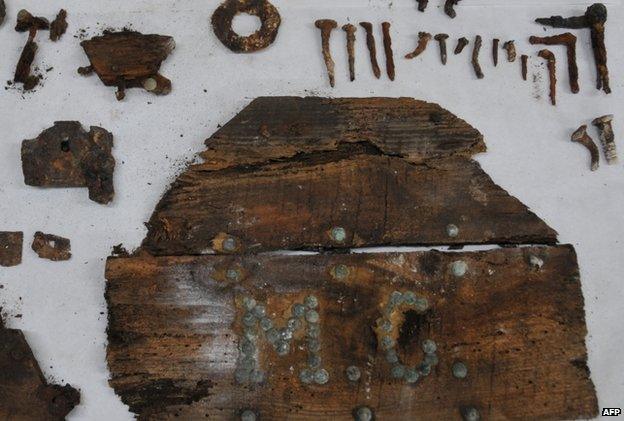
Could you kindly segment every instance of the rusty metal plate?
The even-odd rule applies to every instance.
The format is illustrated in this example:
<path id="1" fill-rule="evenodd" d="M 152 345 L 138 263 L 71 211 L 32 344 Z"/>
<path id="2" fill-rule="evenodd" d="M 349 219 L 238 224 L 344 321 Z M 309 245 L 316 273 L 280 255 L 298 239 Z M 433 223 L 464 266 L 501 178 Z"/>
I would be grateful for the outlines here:
<path id="1" fill-rule="evenodd" d="M 114 388 L 131 410 L 145 418 L 234 419 L 249 409 L 262 420 L 321 419 L 350 420 L 361 408 L 368 408 L 376 419 L 408 420 L 459 419 L 462 412 L 477 410 L 482 419 L 575 419 L 597 415 L 596 397 L 586 361 L 584 305 L 575 253 L 571 246 L 493 249 L 488 251 L 454 253 L 434 251 L 403 253 L 287 256 L 283 255 L 154 257 L 109 258 L 107 265 L 107 300 L 110 316 L 108 358 Z"/>
<path id="2" fill-rule="evenodd" d="M 22 259 L 23 237 L 23 232 L 0 232 L 0 266 L 8 267 L 20 265 Z"/>

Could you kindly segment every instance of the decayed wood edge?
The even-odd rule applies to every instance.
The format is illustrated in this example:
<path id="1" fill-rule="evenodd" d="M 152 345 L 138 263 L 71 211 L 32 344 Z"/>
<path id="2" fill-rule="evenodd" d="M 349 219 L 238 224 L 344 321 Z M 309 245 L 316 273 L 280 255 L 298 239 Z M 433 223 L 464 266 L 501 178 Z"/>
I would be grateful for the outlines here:
<path id="1" fill-rule="evenodd" d="M 48 383 L 45 378 L 35 357 L 22 331 L 15 329 L 6 328 L 0 315 L 0 379 L 0 418 L 4 420 L 45 421 L 56 421 L 65 419 L 65 417 L 74 407 L 80 403 L 80 392 L 68 384 L 64 386 Z"/>
<path id="2" fill-rule="evenodd" d="M 205 161 L 202 167 L 208 170 L 216 170 L 234 166 L 254 165 L 275 160 L 294 157 L 298 154 L 336 150 L 341 143 L 369 142 L 385 154 L 402 157 L 411 162 L 422 162 L 428 159 L 457 156 L 470 157 L 486 150 L 482 134 L 463 120 L 438 105 L 409 98 L 340 98 L 296 97 L 260 97 L 253 101 L 206 141 L 207 150 L 200 154 Z"/>
<path id="3" fill-rule="evenodd" d="M 159 419 L 171 416 L 193 419 L 204 415 L 213 419 L 230 419 L 245 408 L 244 399 L 236 405 L 244 405 L 233 408 L 222 400 L 212 401 L 211 399 L 228 392 L 207 384 L 206 375 L 194 373 L 181 379 L 170 379 L 165 382 L 157 380 L 158 376 L 153 377 L 144 368 L 131 366 L 133 358 L 127 359 L 128 347 L 142 343 L 147 347 L 150 342 L 142 339 L 142 335 L 123 328 L 116 316 L 116 311 L 130 311 L 134 320 L 140 312 L 132 313 L 132 307 L 138 309 L 150 295 L 158 296 L 158 305 L 167 307 L 171 305 L 190 306 L 199 305 L 198 312 L 204 306 L 211 305 L 207 291 L 206 278 L 215 280 L 211 284 L 223 282 L 225 269 L 232 266 L 243 267 L 245 290 L 253 285 L 261 290 L 264 282 L 279 283 L 288 294 L 303 286 L 294 280 L 292 287 L 278 278 L 288 276 L 279 268 L 291 266 L 294 262 L 308 265 L 304 275 L 322 286 L 328 276 L 325 268 L 340 262 L 350 266 L 370 266 L 369 269 L 379 270 L 379 275 L 363 275 L 377 286 L 387 280 L 390 289 L 400 288 L 401 282 L 394 286 L 397 276 L 408 278 L 419 272 L 410 270 L 413 261 L 408 255 L 421 255 L 419 262 L 427 267 L 424 275 L 447 277 L 451 275 L 440 274 L 430 264 L 443 266 L 457 258 L 470 262 L 480 260 L 495 270 L 489 274 L 504 270 L 505 256 L 519 255 L 520 259 L 531 267 L 531 256 L 551 257 L 559 263 L 553 266 L 547 259 L 544 268 L 534 268 L 532 274 L 522 277 L 502 290 L 508 295 L 516 289 L 510 285 L 521 286 L 522 291 L 535 290 L 534 296 L 553 294 L 553 305 L 561 306 L 560 310 L 553 307 L 553 328 L 562 330 L 563 347 L 571 365 L 576 369 L 581 382 L 577 385 L 565 384 L 565 401 L 557 404 L 560 408 L 526 406 L 526 416 L 509 416 L 484 398 L 474 394 L 471 388 L 461 388 L 463 396 L 452 396 L 453 400 L 470 404 L 475 402 L 471 399 L 483 399 L 480 408 L 487 413 L 486 419 L 557 419 L 590 418 L 596 416 L 598 411 L 595 389 L 587 365 L 587 354 L 585 343 L 587 332 L 584 315 L 584 303 L 574 248 L 570 244 L 553 247 L 528 247 L 464 253 L 447 253 L 435 251 L 410 253 L 396 253 L 302 256 L 209 256 L 155 257 L 148 255 L 130 258 L 109 258 L 106 266 L 107 290 L 106 294 L 110 321 L 108 329 L 109 343 L 107 358 L 113 375 L 110 382 L 125 403 L 130 405 L 131 409 L 141 415 L 140 419 Z M 405 407 L 407 389 L 394 394 L 401 399 L 395 403 L 398 408 L 403 407 L 403 412 L 395 413 L 396 409 L 389 401 L 383 406 L 383 410 L 376 413 L 380 420 L 393 414 L 396 419 L 419 419 Z M 166 342 L 168 337 L 176 341 L 185 341 L 186 335 L 164 333 L 170 328 L 163 323 L 156 333 L 149 326 L 147 320 L 141 320 L 138 324 L 133 322 L 136 327 L 155 337 L 157 343 L 159 338 Z M 177 282 L 190 297 L 194 288 L 188 289 L 188 282 L 196 283 L 199 288 L 195 292 L 203 291 L 198 297 L 202 304 L 164 298 L 169 292 L 175 292 Z M 267 415 L 267 411 L 284 409 L 283 405 L 274 406 L 274 402 L 267 403 L 264 389 L 255 394 L 254 389 L 243 388 L 240 392 L 252 394 L 251 401 Z M 190 396 L 186 387 L 199 379 L 205 381 L 192 390 L 194 404 L 189 406 L 184 402 L 174 403 L 157 394 L 152 395 L 144 383 L 151 384 L 156 392 L 173 394 L 175 400 Z M 440 404 L 439 397 L 432 404 L 447 419 L 459 418 L 459 413 L 448 409 L 449 403 Z M 299 418 L 290 414 L 287 418 L 282 411 L 281 415 L 270 419 L 308 419 L 315 414 L 303 412 Z M 193 325 L 171 314 L 177 327 L 170 327 L 175 331 Z M 441 282 L 439 293 L 452 295 L 453 282 Z M 433 292 L 439 289 L 430 282 L 416 282 L 417 288 Z M 479 342 L 442 347 L 450 352 L 458 346 L 470 348 L 483 346 Z M 352 419 L 349 412 L 334 413 L 332 419 L 343 420 Z M 472 284 L 467 291 L 487 293 L 488 288 L 477 288 Z M 514 401 L 517 390 L 513 389 L 511 395 L 504 393 L 504 399 Z M 522 303 L 517 310 L 519 315 L 527 311 L 533 315 L 531 308 L 521 309 L 526 303 Z M 545 383 L 546 388 L 560 387 L 554 379 Z M 482 282 L 488 277 L 474 274 L 475 282 Z M 543 284 L 536 279 L 546 276 L 548 288 Z M 198 269 L 194 265 L 206 265 L 213 270 Z M 162 278 L 177 281 L 168 285 L 162 282 Z M 453 331 L 462 332 L 467 328 L 459 325 Z M 550 402 L 547 391 L 541 395 L 546 402 Z M 452 361 L 440 362 L 448 370 Z M 537 385 L 530 381 L 527 389 L 536 389 Z M 202 331 L 199 336 L 212 333 L 195 326 Z M 508 283 L 502 278 L 498 283 L 499 287 Z M 253 280 L 254 277 L 264 277 L 267 281 Z M 137 283 L 136 289 L 127 287 L 133 282 Z M 415 389 L 413 397 L 418 400 L 419 392 Z M 477 311 L 482 317 L 490 313 L 486 309 L 485 313 Z M 225 292 L 234 286 L 223 285 Z M 505 372 L 509 367 L 500 368 L 497 372 Z M 139 356 L 135 356 L 138 364 L 143 364 Z M 538 319 L 547 316 L 540 314 L 534 314 Z M 445 303 L 443 297 L 436 297 L 441 303 Z M 352 400 L 347 400 L 343 405 L 351 405 Z M 574 404 L 565 403 L 572 397 Z M 319 396 L 329 396 L 319 390 Z M 368 404 L 378 405 L 375 399 Z M 559 349 L 552 349 L 553 357 Z M 562 300 L 568 294 L 570 301 Z M 543 294 L 536 290 L 545 288 Z M 392 395 L 386 386 L 386 394 Z M 238 402 L 239 396 L 231 399 Z M 551 370 L 543 374 L 552 375 Z M 538 413 L 542 416 L 530 416 Z M 479 301 L 478 306 L 485 305 Z M 507 333 L 498 332 L 501 336 Z M 527 366 L 528 371 L 534 370 Z M 540 274 L 543 269 L 546 273 Z"/>
<path id="4" fill-rule="evenodd" d="M 253 253 L 276 250 L 318 250 L 381 246 L 421 246 L 489 244 L 556 244 L 558 234 L 520 202 L 494 183 L 477 162 L 461 158 L 429 161 L 426 165 L 411 164 L 400 158 L 383 156 L 367 145 L 351 144 L 336 151 L 300 155 L 290 160 L 259 166 L 207 171 L 199 164 L 182 174 L 158 204 L 150 220 L 142 248 L 155 255 L 196 255 L 206 253 L 210 249 L 223 253 L 212 242 L 225 233 L 237 239 L 241 246 L 233 252 Z M 366 221 L 337 209 L 328 198 L 335 196 L 339 190 L 343 207 L 357 214 L 361 206 L 358 201 L 385 203 L 383 212 L 370 204 L 365 206 Z M 335 224 L 347 230 L 347 238 L 338 244 L 327 234 Z M 266 193 L 257 202 L 246 200 L 248 190 Z M 416 229 L 416 222 L 423 217 L 428 219 L 433 211 L 437 219 Z M 460 234 L 453 237 L 448 234 L 447 224 L 460 226 Z M 270 193 L 275 192 L 302 192 L 306 198 Z M 405 225 L 388 215 L 410 215 Z M 266 229 L 278 216 L 282 222 L 274 229 Z M 384 183 L 395 187 L 384 195 Z M 254 222 L 251 226 L 240 222 L 241 218 Z M 483 209 L 483 213 L 471 211 L 470 206 Z M 291 210 L 296 208 L 299 212 L 279 211 L 285 207 Z M 294 188 L 302 183 L 307 187 L 302 190 Z M 375 189 L 369 186 L 379 187 L 378 195 L 373 194 Z M 457 200 L 458 195 L 465 195 L 465 200 Z M 429 213 L 422 211 L 421 207 L 430 208 Z M 277 213 L 270 217 L 271 208 Z M 382 171 L 387 177 L 379 178 Z M 464 224 L 462 217 L 469 219 Z"/>

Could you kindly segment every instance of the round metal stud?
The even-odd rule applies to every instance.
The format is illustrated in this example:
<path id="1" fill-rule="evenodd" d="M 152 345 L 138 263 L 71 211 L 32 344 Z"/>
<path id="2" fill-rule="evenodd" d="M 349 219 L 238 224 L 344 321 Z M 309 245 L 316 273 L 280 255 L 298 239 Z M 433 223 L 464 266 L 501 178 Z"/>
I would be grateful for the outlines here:
<path id="1" fill-rule="evenodd" d="M 302 327 L 302 324 L 300 320 L 299 319 L 291 318 L 287 321 L 287 328 L 292 332 L 294 332 L 298 330 Z"/>
<path id="2" fill-rule="evenodd" d="M 248 409 L 248 410 L 243 411 L 241 414 L 241 421 L 256 421 L 257 418 L 255 412 L 252 412 L 254 411 Z"/>
<path id="3" fill-rule="evenodd" d="M 404 366 L 399 364 L 392 366 L 391 372 L 391 376 L 396 379 L 404 378 L 406 370 Z"/>
<path id="4" fill-rule="evenodd" d="M 420 376 L 419 371 L 413 368 L 410 368 L 406 370 L 404 378 L 407 383 L 411 384 L 415 383 L 419 380 Z"/>
<path id="5" fill-rule="evenodd" d="M 240 279 L 241 275 L 239 270 L 237 269 L 228 269 L 225 274 L 227 279 L 233 281 L 237 281 Z"/>
<path id="6" fill-rule="evenodd" d="M 417 297 L 415 293 L 411 291 L 410 291 L 403 293 L 403 299 L 406 304 L 410 306 L 414 306 L 415 305 L 417 301 Z"/>
<path id="7" fill-rule="evenodd" d="M 289 329 L 287 328 L 283 328 L 279 330 L 280 335 L 283 340 L 288 341 L 292 340 L 293 336 L 293 332 Z"/>
<path id="8" fill-rule="evenodd" d="M 253 312 L 253 314 L 259 319 L 261 319 L 265 317 L 267 312 L 266 313 L 266 308 L 264 305 L 258 304 L 254 307 Z"/>
<path id="9" fill-rule="evenodd" d="M 433 354 L 435 353 L 437 349 L 437 345 L 434 341 L 427 339 L 422 342 L 422 347 L 423 351 L 427 354 Z"/>
<path id="10" fill-rule="evenodd" d="M 145 90 L 150 91 L 154 91 L 157 87 L 158 86 L 157 81 L 153 78 L 148 78 L 143 81 L 143 86 Z"/>
<path id="11" fill-rule="evenodd" d="M 384 336 L 382 339 L 381 344 L 382 349 L 387 350 L 388 350 L 394 347 L 396 343 L 394 339 L 388 336 Z"/>
<path id="12" fill-rule="evenodd" d="M 291 311 L 292 315 L 297 318 L 300 318 L 304 317 L 306 309 L 304 305 L 299 303 L 293 305 Z"/>
<path id="13" fill-rule="evenodd" d="M 256 305 L 256 300 L 250 297 L 247 296 L 242 299 L 242 303 L 244 308 L 249 311 L 253 309 Z"/>
<path id="14" fill-rule="evenodd" d="M 300 373 L 299 377 L 301 382 L 305 384 L 311 384 L 314 380 L 314 372 L 308 369 L 303 369 Z"/>
<path id="15" fill-rule="evenodd" d="M 310 338 L 309 337 L 307 346 L 309 351 L 315 353 L 320 351 L 321 347 L 320 341 L 317 339 L 314 338 Z"/>
<path id="16" fill-rule="evenodd" d="M 261 327 L 263 331 L 267 331 L 271 329 L 273 327 L 273 323 L 272 320 L 267 317 L 265 317 L 260 320 L 260 327 Z"/>
<path id="17" fill-rule="evenodd" d="M 428 310 L 429 306 L 429 303 L 427 299 L 423 297 L 417 297 L 416 300 L 416 304 L 415 302 L 414 307 L 419 313 L 423 313 Z"/>
<path id="18" fill-rule="evenodd" d="M 458 236 L 459 234 L 459 229 L 456 225 L 452 224 L 449 224 L 446 229 L 448 237 L 454 238 Z"/>
<path id="19" fill-rule="evenodd" d="M 304 302 L 305 306 L 309 308 L 310 309 L 315 309 L 317 308 L 319 303 L 317 297 L 313 295 L 312 295 L 305 297 Z"/>
<path id="20" fill-rule="evenodd" d="M 287 356 L 290 351 L 290 345 L 288 342 L 284 341 L 279 341 L 276 346 L 276 352 L 281 356 Z"/>
<path id="21" fill-rule="evenodd" d="M 321 357 L 317 354 L 313 353 L 308 356 L 308 364 L 310 368 L 312 368 L 316 369 L 320 367 L 322 362 Z"/>
<path id="22" fill-rule="evenodd" d="M 242 321 L 245 326 L 252 327 L 250 326 L 255 326 L 256 322 L 256 319 L 254 315 L 250 312 L 246 312 L 243 316 Z"/>
<path id="23" fill-rule="evenodd" d="M 361 407 L 357 409 L 355 416 L 356 421 L 371 421 L 373 417 L 373 413 L 371 409 L 367 407 Z"/>
<path id="24" fill-rule="evenodd" d="M 253 370 L 250 375 L 250 381 L 254 383 L 262 383 L 265 379 L 265 373 L 259 370 Z"/>
<path id="25" fill-rule="evenodd" d="M 385 357 L 387 362 L 391 364 L 394 364 L 398 362 L 399 360 L 397 352 L 393 349 L 389 349 L 386 353 Z"/>
<path id="26" fill-rule="evenodd" d="M 465 275 L 467 271 L 468 267 L 466 263 L 464 261 L 458 260 L 460 261 L 456 261 L 451 264 L 451 270 L 453 275 L 457 277 L 461 277 Z"/>
<path id="27" fill-rule="evenodd" d="M 464 408 L 461 412 L 463 420 L 466 421 L 478 421 L 481 419 L 479 411 L 476 408 L 472 407 L 467 407 L 469 408 Z"/>
<path id="28" fill-rule="evenodd" d="M 314 374 L 314 380 L 317 384 L 322 385 L 328 383 L 329 379 L 329 373 L 324 369 L 318 369 Z"/>
<path id="29" fill-rule="evenodd" d="M 308 323 L 318 323 L 320 318 L 319 313 L 313 310 L 310 310 L 306 312 L 305 318 Z"/>
<path id="30" fill-rule="evenodd" d="M 544 261 L 540 258 L 534 255 L 531 255 L 529 259 L 529 262 L 532 267 L 539 270 L 540 269 L 544 266 Z"/>
<path id="31" fill-rule="evenodd" d="M 466 378 L 468 374 L 468 370 L 466 365 L 462 362 L 456 362 L 452 367 L 452 373 L 454 377 L 458 379 L 462 379 Z"/>
<path id="32" fill-rule="evenodd" d="M 244 339 L 241 343 L 240 348 L 241 352 L 246 355 L 252 355 L 255 353 L 256 349 L 255 345 L 250 341 L 248 339 Z"/>
<path id="33" fill-rule="evenodd" d="M 275 344 L 280 340 L 280 335 L 279 333 L 276 329 L 272 328 L 265 333 L 266 338 L 270 343 Z"/>
<path id="34" fill-rule="evenodd" d="M 354 382 L 358 381 L 361 377 L 361 373 L 360 369 L 356 366 L 350 366 L 346 369 L 346 373 L 347 377 L 350 381 Z"/>
<path id="35" fill-rule="evenodd" d="M 345 242 L 347 234 L 345 229 L 341 227 L 334 227 L 330 232 L 331 237 L 334 242 L 341 243 Z"/>
<path id="36" fill-rule="evenodd" d="M 318 338 L 320 335 L 320 327 L 319 325 L 315 323 L 310 323 L 312 324 L 308 324 L 307 332 L 307 336 L 311 338 Z"/>
<path id="37" fill-rule="evenodd" d="M 332 270 L 333 274 L 336 279 L 346 279 L 349 275 L 350 271 L 348 267 L 348 266 L 341 264 L 335 266 Z"/>
<path id="38" fill-rule="evenodd" d="M 439 360 L 436 354 L 426 354 L 425 358 L 424 359 L 424 363 L 430 366 L 436 366 L 439 362 Z"/>

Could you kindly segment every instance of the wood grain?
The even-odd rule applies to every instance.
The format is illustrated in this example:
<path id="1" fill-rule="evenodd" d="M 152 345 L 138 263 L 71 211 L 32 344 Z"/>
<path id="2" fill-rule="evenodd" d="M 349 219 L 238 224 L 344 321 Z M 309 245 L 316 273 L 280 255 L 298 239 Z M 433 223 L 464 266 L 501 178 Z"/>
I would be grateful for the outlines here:
<path id="1" fill-rule="evenodd" d="M 575 253 L 571 246 L 512 248 L 476 252 L 448 253 L 435 251 L 406 253 L 292 256 L 272 255 L 250 256 L 156 257 L 110 258 L 107 264 L 107 299 L 110 315 L 108 360 L 112 375 L 111 384 L 129 407 L 144 419 L 236 419 L 244 409 L 252 408 L 262 419 L 281 420 L 352 419 L 354 410 L 364 404 L 372 409 L 377 420 L 459 419 L 461 407 L 474 406 L 485 420 L 530 419 L 572 419 L 596 416 L 597 402 L 586 362 L 584 308 Z M 328 385 L 301 385 L 296 374 L 307 359 L 298 336 L 290 354 L 279 358 L 264 341 L 260 349 L 262 365 L 270 373 L 265 383 L 254 386 L 239 386 L 234 380 L 241 312 L 235 298 L 246 293 L 267 304 L 268 312 L 284 324 L 291 305 L 312 292 L 320 301 L 322 357 L 331 377 Z M 413 365 L 423 358 L 418 343 L 428 337 L 437 343 L 440 362 L 431 375 L 413 386 L 391 378 L 373 329 L 389 293 L 409 290 L 428 298 L 431 309 L 419 318 L 404 317 L 398 351 L 403 360 Z M 359 383 L 350 383 L 343 374 L 348 365 L 358 365 L 365 373 Z M 461 380 L 451 376 L 451 366 L 459 360 L 467 364 L 468 377 Z M 463 260 L 469 269 L 463 277 L 455 277 L 448 268 L 456 260 Z M 332 268 L 339 263 L 349 267 L 347 279 L 335 279 Z M 224 273 L 234 267 L 242 273 L 239 281 L 229 281 Z M 532 257 L 542 260 L 543 266 L 532 264 Z"/>

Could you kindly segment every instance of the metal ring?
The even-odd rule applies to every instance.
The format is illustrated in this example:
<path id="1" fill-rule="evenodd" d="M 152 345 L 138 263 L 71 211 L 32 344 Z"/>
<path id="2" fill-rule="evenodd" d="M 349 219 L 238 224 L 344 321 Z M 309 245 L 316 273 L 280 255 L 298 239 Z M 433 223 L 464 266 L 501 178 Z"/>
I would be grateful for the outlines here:
<path id="1" fill-rule="evenodd" d="M 272 44 L 277 36 L 281 20 L 278 10 L 268 0 L 228 0 L 217 8 L 212 17 L 212 24 L 214 32 L 221 42 L 232 51 L 245 53 L 254 52 L 265 48 Z M 240 13 L 245 13 L 256 16 L 261 20 L 261 28 L 254 33 L 248 36 L 239 36 L 232 28 L 232 22 L 235 16 Z"/>

